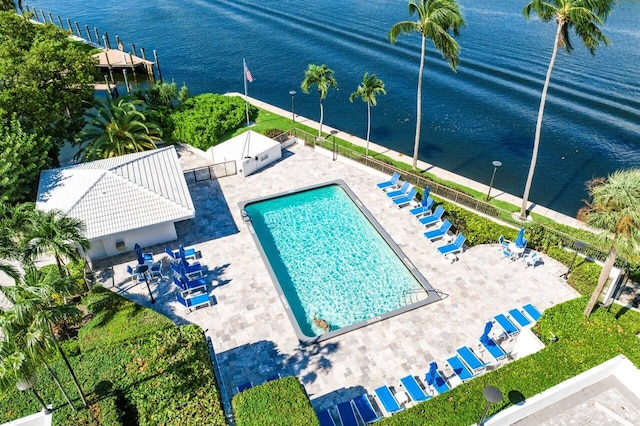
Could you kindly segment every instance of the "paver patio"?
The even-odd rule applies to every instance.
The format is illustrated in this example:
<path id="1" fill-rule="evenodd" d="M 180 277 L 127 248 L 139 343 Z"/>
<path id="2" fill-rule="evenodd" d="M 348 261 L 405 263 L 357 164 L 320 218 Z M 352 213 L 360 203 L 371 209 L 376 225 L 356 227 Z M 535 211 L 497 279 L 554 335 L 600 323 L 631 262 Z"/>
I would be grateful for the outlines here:
<path id="1" fill-rule="evenodd" d="M 374 185 L 388 177 L 342 158 L 335 162 L 327 154 L 296 144 L 288 149 L 282 160 L 268 168 L 246 178 L 237 175 L 215 180 L 189 184 L 196 211 L 195 219 L 177 224 L 179 240 L 166 245 L 174 249 L 180 244 L 196 247 L 202 254 L 200 262 L 208 268 L 213 306 L 187 314 L 175 300 L 175 288 L 168 280 L 152 283 L 152 290 L 157 300 L 153 308 L 181 323 L 190 322 L 198 324 L 211 339 L 222 376 L 222 384 L 231 396 L 238 385 L 248 381 L 258 384 L 274 374 L 297 376 L 304 385 L 315 408 L 323 409 L 384 384 L 399 387 L 399 378 L 409 374 L 424 376 L 431 361 L 436 360 L 442 366 L 460 345 L 475 346 L 486 322 L 496 314 L 531 302 L 541 310 L 579 295 L 560 276 L 567 268 L 543 255 L 544 264 L 528 268 L 520 261 L 512 262 L 504 258 L 496 245 L 477 246 L 465 251 L 454 264 L 446 263 L 433 244 L 421 236 L 422 228 L 406 209 L 393 208 L 387 197 Z M 239 214 L 238 202 L 335 179 L 343 179 L 432 285 L 443 294 L 443 300 L 311 346 L 301 347 L 250 233 Z M 103 285 L 151 308 L 146 287 L 129 281 L 125 265 L 135 263 L 135 254 L 129 253 L 97 262 L 94 266 Z M 183 168 L 188 169 L 192 163 L 188 152 L 181 153 Z M 153 246 L 156 261 L 164 257 L 163 246 Z"/>

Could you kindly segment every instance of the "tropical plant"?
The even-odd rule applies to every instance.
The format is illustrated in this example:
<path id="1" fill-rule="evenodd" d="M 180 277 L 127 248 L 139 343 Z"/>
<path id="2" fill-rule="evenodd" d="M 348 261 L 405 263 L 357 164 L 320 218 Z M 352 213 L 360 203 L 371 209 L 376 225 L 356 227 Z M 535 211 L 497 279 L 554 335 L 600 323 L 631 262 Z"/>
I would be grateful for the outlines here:
<path id="1" fill-rule="evenodd" d="M 55 330 L 63 323 L 76 321 L 82 315 L 75 305 L 63 303 L 57 303 L 56 300 L 64 299 L 70 294 L 70 289 L 74 287 L 72 281 L 69 277 L 59 275 L 55 269 L 37 269 L 33 267 L 27 267 L 22 278 L 16 282 L 15 286 L 5 288 L 12 303 L 11 307 L 5 310 L 0 321 L 0 333 L 12 340 L 18 349 L 32 359 L 33 365 L 43 364 L 48 371 L 71 406 L 73 406 L 56 375 L 47 362 L 57 353 L 61 356 L 72 378 L 85 407 L 86 402 L 74 372 L 62 348 L 59 344 Z"/>
<path id="2" fill-rule="evenodd" d="M 617 170 L 606 179 L 600 178 L 589 181 L 587 185 L 591 200 L 581 212 L 584 216 L 587 224 L 603 231 L 600 236 L 603 240 L 610 242 L 611 246 L 599 277 L 597 285 L 584 311 L 585 317 L 590 315 L 609 277 L 619 252 L 638 258 L 640 251 L 640 169 Z"/>
<path id="3" fill-rule="evenodd" d="M 79 136 L 81 147 L 76 157 L 81 161 L 89 161 L 149 150 L 157 148 L 155 142 L 159 140 L 162 133 L 157 124 L 150 122 L 142 109 L 144 101 L 131 99 L 127 97 L 121 97 L 117 99 L 96 99 L 96 109 L 88 114 L 89 121 Z"/>
<path id="4" fill-rule="evenodd" d="M 24 260 L 30 262 L 44 253 L 52 254 L 55 258 L 59 273 L 62 277 L 70 275 L 65 261 L 80 261 L 81 257 L 77 247 L 86 252 L 90 247 L 90 243 L 83 234 L 83 225 L 81 220 L 67 216 L 57 210 L 52 210 L 45 212 L 34 210 L 23 238 Z"/>
<path id="5" fill-rule="evenodd" d="M 391 43 L 395 43 L 399 34 L 410 34 L 416 32 L 421 33 L 421 52 L 417 91 L 417 102 L 416 129 L 412 167 L 415 171 L 417 166 L 420 138 L 422 110 L 422 85 L 426 47 L 426 40 L 430 39 L 435 47 L 449 63 L 451 69 L 455 72 L 457 67 L 460 48 L 457 42 L 449 32 L 451 31 L 455 36 L 459 35 L 459 31 L 465 24 L 458 4 L 453 0 L 409 0 L 409 12 L 410 16 L 417 15 L 417 21 L 402 21 L 395 24 L 390 30 L 388 36 Z"/>
<path id="6" fill-rule="evenodd" d="M 334 71 L 324 64 L 319 66 L 310 63 L 305 73 L 305 77 L 301 84 L 301 88 L 304 93 L 308 95 L 311 86 L 316 85 L 320 103 L 320 116 L 319 137 L 322 137 L 322 129 L 324 114 L 323 100 L 326 98 L 329 88 L 337 88 L 337 82 L 334 76 Z"/>
<path id="7" fill-rule="evenodd" d="M 353 103 L 354 99 L 359 98 L 364 102 L 367 103 L 367 127 L 366 142 L 367 142 L 365 155 L 368 155 L 370 138 L 371 120 L 371 107 L 377 105 L 376 95 L 381 94 L 386 95 L 385 84 L 374 74 L 370 74 L 366 72 L 363 77 L 363 80 L 355 91 L 351 93 L 349 100 Z"/>
<path id="8" fill-rule="evenodd" d="M 547 71 L 540 102 L 537 120 L 532 157 L 523 195 L 520 216 L 524 221 L 527 216 L 527 206 L 538 154 L 544 110 L 551 76 L 559 47 L 569 53 L 573 50 L 568 31 L 573 28 L 591 54 L 595 56 L 595 50 L 602 43 L 606 45 L 611 43 L 604 35 L 600 29 L 613 7 L 615 0 L 533 0 L 524 7 L 523 12 L 526 19 L 530 19 L 531 14 L 535 13 L 543 22 L 555 21 L 557 25 L 551 58 Z"/>

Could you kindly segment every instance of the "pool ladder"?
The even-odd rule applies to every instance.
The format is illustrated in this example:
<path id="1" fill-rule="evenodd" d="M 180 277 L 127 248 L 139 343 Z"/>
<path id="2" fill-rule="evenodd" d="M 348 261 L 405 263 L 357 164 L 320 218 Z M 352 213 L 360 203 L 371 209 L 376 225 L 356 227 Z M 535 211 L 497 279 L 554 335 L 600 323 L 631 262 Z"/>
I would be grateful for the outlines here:
<path id="1" fill-rule="evenodd" d="M 252 220 L 248 213 L 247 213 L 245 209 L 242 209 L 241 211 L 241 215 L 244 222 L 247 223 L 252 222 Z"/>
<path id="2" fill-rule="evenodd" d="M 427 298 L 429 294 L 422 289 L 416 289 L 412 290 L 404 290 L 400 298 L 400 304 L 404 306 L 411 304 L 416 303 Z"/>

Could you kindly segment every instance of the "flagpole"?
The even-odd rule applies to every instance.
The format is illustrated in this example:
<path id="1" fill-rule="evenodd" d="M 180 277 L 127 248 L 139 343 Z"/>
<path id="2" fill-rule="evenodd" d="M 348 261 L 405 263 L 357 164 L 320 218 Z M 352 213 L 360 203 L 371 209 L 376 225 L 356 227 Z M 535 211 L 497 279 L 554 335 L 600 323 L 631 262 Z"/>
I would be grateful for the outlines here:
<path id="1" fill-rule="evenodd" d="M 245 102 L 245 107 L 247 126 L 249 126 L 250 125 L 249 118 L 248 101 L 247 78 L 247 68 L 245 58 L 243 58 L 243 74 L 244 82 Z"/>

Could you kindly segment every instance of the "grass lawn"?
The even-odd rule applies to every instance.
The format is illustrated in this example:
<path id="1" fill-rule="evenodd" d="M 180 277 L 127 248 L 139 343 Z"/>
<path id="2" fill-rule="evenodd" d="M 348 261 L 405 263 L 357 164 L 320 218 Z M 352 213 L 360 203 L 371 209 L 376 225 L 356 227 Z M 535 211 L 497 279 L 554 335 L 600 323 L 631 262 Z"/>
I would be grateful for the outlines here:
<path id="1" fill-rule="evenodd" d="M 89 408 L 83 408 L 67 371 L 59 359 L 51 363 L 78 410 L 73 412 L 45 370 L 39 372 L 35 388 L 45 401 L 54 407 L 53 422 L 57 425 L 149 425 L 168 424 L 183 425 L 193 424 L 222 425 L 226 424 L 206 342 L 201 329 L 195 325 L 176 326 L 162 315 L 129 301 L 98 285 L 84 301 L 93 317 L 80 331 L 78 341 L 65 342 L 66 352 L 87 398 Z M 0 422 L 5 422 L 41 410 L 31 394 L 15 391 L 0 393 Z"/>

